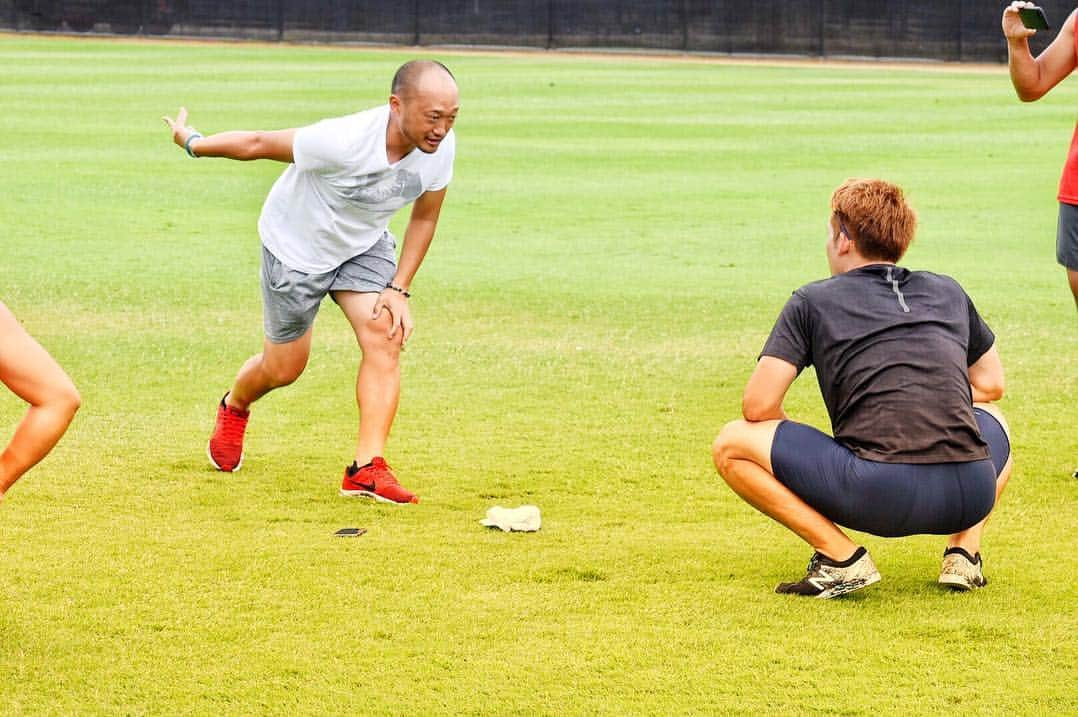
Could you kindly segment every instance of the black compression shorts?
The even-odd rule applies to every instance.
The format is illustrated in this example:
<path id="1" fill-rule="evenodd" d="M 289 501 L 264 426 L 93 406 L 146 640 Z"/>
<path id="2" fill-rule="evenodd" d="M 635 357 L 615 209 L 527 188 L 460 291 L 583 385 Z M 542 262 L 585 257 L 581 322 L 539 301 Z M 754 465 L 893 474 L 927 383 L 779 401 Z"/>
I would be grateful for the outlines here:
<path id="1" fill-rule="evenodd" d="M 771 452 L 772 467 L 779 481 L 827 518 L 844 527 L 885 537 L 894 537 L 917 534 L 951 534 L 970 528 L 988 515 L 994 505 L 996 480 L 1010 454 L 1010 444 L 1002 427 L 992 415 L 980 409 L 974 409 L 982 437 L 989 446 L 991 458 L 971 462 L 918 464 L 886 463 L 862 459 L 831 437 L 812 427 L 785 420 L 777 428 Z"/>

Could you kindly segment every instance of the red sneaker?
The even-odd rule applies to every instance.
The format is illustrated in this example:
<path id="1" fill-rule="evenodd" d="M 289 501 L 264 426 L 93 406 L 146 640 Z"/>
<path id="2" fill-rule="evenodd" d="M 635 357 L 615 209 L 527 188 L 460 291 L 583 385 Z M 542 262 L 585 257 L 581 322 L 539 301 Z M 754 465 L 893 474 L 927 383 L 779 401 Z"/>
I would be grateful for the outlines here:
<path id="1" fill-rule="evenodd" d="M 384 459 L 376 456 L 369 464 L 359 467 L 354 461 L 345 471 L 340 492 L 344 496 L 363 496 L 370 497 L 382 502 L 397 503 L 419 503 L 419 497 L 402 487 Z"/>
<path id="2" fill-rule="evenodd" d="M 243 439 L 250 411 L 243 411 L 229 407 L 225 404 L 225 398 L 221 399 L 217 412 L 215 428 L 208 445 L 208 454 L 212 464 L 220 471 L 233 472 L 240 469 L 243 459 Z"/>

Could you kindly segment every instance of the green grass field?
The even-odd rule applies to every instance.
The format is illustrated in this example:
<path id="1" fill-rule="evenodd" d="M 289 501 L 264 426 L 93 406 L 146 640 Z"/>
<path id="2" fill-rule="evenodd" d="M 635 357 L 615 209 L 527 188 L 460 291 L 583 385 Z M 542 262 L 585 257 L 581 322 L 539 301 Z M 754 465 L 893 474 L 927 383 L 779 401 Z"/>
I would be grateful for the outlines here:
<path id="1" fill-rule="evenodd" d="M 82 392 L 84 407 L 57 450 L 13 489 L 0 509 L 0 714 L 606 715 L 743 714 L 1075 714 L 1078 671 L 1075 538 L 1078 454 L 1078 321 L 1055 251 L 1055 187 L 1078 105 L 1074 79 L 1034 106 L 1017 102 L 1003 68 L 721 64 L 652 58 L 474 54 L 445 57 L 462 86 L 456 171 L 437 238 L 413 290 L 418 329 L 405 355 L 405 391 L 388 458 L 423 503 L 400 509 L 338 498 L 340 471 L 351 458 L 357 416 L 352 392 L 358 352 L 347 324 L 332 303 L 319 316 L 311 365 L 299 383 L 269 396 L 254 409 L 243 470 L 231 476 L 212 471 L 204 454 L 216 402 L 261 340 L 256 214 L 281 166 L 186 159 L 158 118 L 184 104 L 201 132 L 297 126 L 383 102 L 392 70 L 416 52 L 252 45 L 153 44 L 0 36 L 0 297 L 69 371 Z M 935 586 L 943 544 L 936 536 L 887 540 L 861 535 L 884 575 L 882 584 L 839 601 L 807 601 L 773 595 L 774 583 L 801 575 L 811 550 L 740 501 L 715 475 L 708 450 L 715 433 L 738 413 L 741 390 L 774 318 L 793 288 L 827 274 L 823 249 L 829 192 L 846 177 L 870 175 L 902 183 L 920 214 L 921 231 L 904 264 L 954 275 L 995 330 L 1006 370 L 1017 469 L 985 539 L 987 590 L 954 595 Z M 477 523 L 490 505 L 538 504 L 545 519 L 539 534 L 492 533 Z M 810 372 L 797 381 L 786 405 L 792 416 L 826 427 L 826 415 Z M 4 439 L 24 408 L 3 392 L 0 413 Z M 345 525 L 370 529 L 360 540 L 332 538 Z"/>

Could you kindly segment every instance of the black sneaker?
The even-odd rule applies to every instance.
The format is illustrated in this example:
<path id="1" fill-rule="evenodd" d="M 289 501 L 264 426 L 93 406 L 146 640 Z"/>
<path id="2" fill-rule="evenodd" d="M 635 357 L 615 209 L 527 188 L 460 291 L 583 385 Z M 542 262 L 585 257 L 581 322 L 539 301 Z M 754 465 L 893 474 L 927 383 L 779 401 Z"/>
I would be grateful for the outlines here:
<path id="1" fill-rule="evenodd" d="M 983 562 L 979 552 L 972 556 L 966 551 L 959 547 L 953 547 L 945 550 L 941 571 L 938 582 L 957 591 L 968 591 L 986 586 L 988 581 L 982 573 Z"/>
<path id="2" fill-rule="evenodd" d="M 858 547 L 854 554 L 845 561 L 835 561 L 817 552 L 813 554 L 809 562 L 806 575 L 801 581 L 794 583 L 781 583 L 775 588 L 776 593 L 789 594 L 826 599 L 836 597 L 863 588 L 880 581 L 881 577 L 868 553 L 864 547 Z"/>

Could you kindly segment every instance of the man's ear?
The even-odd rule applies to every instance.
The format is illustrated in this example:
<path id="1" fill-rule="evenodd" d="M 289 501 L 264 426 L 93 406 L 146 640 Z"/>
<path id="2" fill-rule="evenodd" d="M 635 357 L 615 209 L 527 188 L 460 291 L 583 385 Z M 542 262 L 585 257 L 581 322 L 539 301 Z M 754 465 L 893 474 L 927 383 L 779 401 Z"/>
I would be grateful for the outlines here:
<path id="1" fill-rule="evenodd" d="M 852 237 L 847 233 L 840 230 L 837 237 L 837 245 L 836 247 L 838 254 L 843 255 L 847 254 L 853 249 L 854 241 Z"/>

